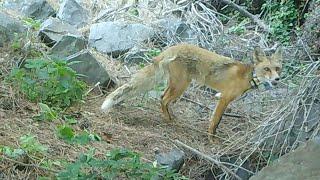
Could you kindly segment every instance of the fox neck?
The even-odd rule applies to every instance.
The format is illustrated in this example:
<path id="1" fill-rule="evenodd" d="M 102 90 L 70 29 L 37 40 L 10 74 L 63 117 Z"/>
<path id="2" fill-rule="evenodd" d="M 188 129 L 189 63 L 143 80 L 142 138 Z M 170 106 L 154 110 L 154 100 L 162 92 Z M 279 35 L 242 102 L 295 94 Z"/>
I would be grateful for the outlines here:
<path id="1" fill-rule="evenodd" d="M 254 65 L 250 64 L 247 64 L 248 72 L 247 70 L 248 74 L 248 80 L 250 84 L 252 89 L 254 89 L 258 88 L 258 87 L 261 83 L 258 78 L 256 74 Z"/>
<path id="2" fill-rule="evenodd" d="M 250 79 L 251 88 L 255 89 L 258 88 L 258 87 L 260 83 L 259 79 L 258 79 L 254 69 L 252 71 L 251 81 Z"/>

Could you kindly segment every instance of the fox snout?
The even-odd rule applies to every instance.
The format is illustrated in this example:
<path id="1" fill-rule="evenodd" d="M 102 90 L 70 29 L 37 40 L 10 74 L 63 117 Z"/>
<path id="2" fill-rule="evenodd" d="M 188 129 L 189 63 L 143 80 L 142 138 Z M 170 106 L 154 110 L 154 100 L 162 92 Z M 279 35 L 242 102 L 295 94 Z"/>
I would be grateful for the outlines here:
<path id="1" fill-rule="evenodd" d="M 278 78 L 277 76 L 275 79 L 271 81 L 271 84 L 274 86 L 276 86 L 280 80 L 279 76 Z"/>

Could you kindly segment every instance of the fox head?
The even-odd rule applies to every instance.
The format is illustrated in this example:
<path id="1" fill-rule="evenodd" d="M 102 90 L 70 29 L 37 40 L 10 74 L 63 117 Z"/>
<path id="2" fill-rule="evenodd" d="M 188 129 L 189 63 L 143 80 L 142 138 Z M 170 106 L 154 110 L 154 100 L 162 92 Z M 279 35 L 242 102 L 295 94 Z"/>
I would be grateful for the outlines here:
<path id="1" fill-rule="evenodd" d="M 282 68 L 282 50 L 279 46 L 275 53 L 270 56 L 266 56 L 264 52 L 259 48 L 258 47 L 254 49 L 253 58 L 254 66 L 254 70 L 257 78 L 260 82 L 268 85 L 271 87 L 277 85 L 280 79 L 280 75 Z"/>

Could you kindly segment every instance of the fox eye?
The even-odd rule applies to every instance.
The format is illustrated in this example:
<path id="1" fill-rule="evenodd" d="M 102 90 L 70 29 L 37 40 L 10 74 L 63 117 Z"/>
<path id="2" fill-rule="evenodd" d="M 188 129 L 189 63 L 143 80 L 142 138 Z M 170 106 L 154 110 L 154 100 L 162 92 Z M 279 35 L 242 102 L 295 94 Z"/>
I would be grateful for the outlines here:
<path id="1" fill-rule="evenodd" d="M 281 68 L 277 67 L 274 69 L 278 72 L 281 70 L 279 69 Z"/>
<path id="2" fill-rule="evenodd" d="M 266 67 L 264 69 L 265 71 L 269 71 L 270 72 L 271 71 L 270 68 Z"/>

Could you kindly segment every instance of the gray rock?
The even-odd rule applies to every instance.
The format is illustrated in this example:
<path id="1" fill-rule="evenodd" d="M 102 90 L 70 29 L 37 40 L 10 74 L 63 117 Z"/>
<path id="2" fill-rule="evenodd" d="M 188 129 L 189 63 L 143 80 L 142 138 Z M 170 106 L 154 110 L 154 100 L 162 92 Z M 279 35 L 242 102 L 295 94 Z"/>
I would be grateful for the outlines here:
<path id="1" fill-rule="evenodd" d="M 2 7 L 3 6 L 5 8 L 10 9 L 14 9 L 12 10 L 16 9 L 20 9 L 21 8 L 21 4 L 25 1 L 23 0 L 4 0 L 3 3 Z"/>
<path id="2" fill-rule="evenodd" d="M 22 8 L 22 13 L 28 17 L 34 18 L 35 19 L 44 20 L 51 16 L 55 16 L 56 12 L 55 11 L 49 3 L 45 0 L 26 0 Z"/>
<path id="3" fill-rule="evenodd" d="M 308 180 L 316 180 L 320 179 L 320 138 L 318 135 L 316 138 L 309 141 L 304 145 L 299 147 L 294 151 L 287 154 L 281 157 L 277 160 L 272 163 L 271 165 L 264 168 L 256 175 L 250 178 L 250 180 L 303 180 L 301 179 Z"/>
<path id="4" fill-rule="evenodd" d="M 165 18 L 167 19 L 162 19 L 157 22 L 156 21 L 156 25 L 160 30 L 161 32 L 158 41 L 161 43 L 162 40 L 164 43 L 174 40 L 174 42 L 187 42 L 192 44 L 196 44 L 197 42 L 197 37 L 194 31 L 184 22 L 180 19 L 176 18 Z"/>
<path id="5" fill-rule="evenodd" d="M 56 14 L 55 10 L 52 7 L 46 0 L 6 0 L 4 3 L 4 7 L 10 9 L 17 11 L 18 13 L 22 13 L 22 15 L 35 19 L 41 20 L 45 20 L 47 18 Z"/>
<path id="6" fill-rule="evenodd" d="M 174 149 L 167 153 L 157 153 L 156 151 L 156 159 L 159 164 L 163 166 L 167 166 L 167 168 L 171 170 L 175 170 L 177 172 L 180 170 L 184 162 L 185 154 L 184 152 L 178 149 Z"/>
<path id="7" fill-rule="evenodd" d="M 110 78 L 107 72 L 90 52 L 86 50 L 83 50 L 81 51 L 66 58 L 66 59 L 69 63 L 72 62 L 78 62 L 76 63 L 71 65 L 71 69 L 72 68 L 79 74 L 84 75 L 83 80 L 90 84 L 95 84 L 99 81 L 102 86 L 106 86 L 109 82 Z"/>
<path id="8" fill-rule="evenodd" d="M 39 35 L 41 39 L 47 46 L 51 47 L 57 42 L 61 40 L 64 35 L 71 34 L 72 36 L 81 37 L 82 37 L 81 33 L 74 27 L 71 25 L 60 20 L 56 18 L 52 18 L 52 17 L 42 23 L 39 31 Z"/>
<path id="9" fill-rule="evenodd" d="M 150 59 L 146 54 L 148 51 L 140 47 L 136 46 L 128 51 L 123 57 L 124 62 L 130 65 L 135 64 L 145 63 L 149 63 Z"/>
<path id="10" fill-rule="evenodd" d="M 4 43 L 10 41 L 14 39 L 16 33 L 18 35 L 26 31 L 26 29 L 22 24 L 22 23 L 5 13 L 1 11 L 0 12 L 0 46 L 3 46 Z"/>
<path id="11" fill-rule="evenodd" d="M 80 5 L 77 1 L 73 0 L 64 0 L 59 9 L 58 14 L 57 12 L 57 17 L 66 22 L 77 27 L 83 27 L 88 22 L 89 18 L 89 12 Z"/>
<path id="12" fill-rule="evenodd" d="M 154 35 L 153 29 L 144 25 L 140 24 L 128 24 L 120 22 L 103 22 L 101 23 L 93 24 L 90 29 L 89 40 L 89 46 L 96 48 L 99 51 L 105 53 L 112 54 L 113 56 L 117 56 L 126 52 L 130 49 L 134 47 L 136 44 L 141 43 Z"/>
<path id="13" fill-rule="evenodd" d="M 68 35 L 64 35 L 61 40 L 60 40 L 53 46 L 51 50 L 51 54 L 58 58 L 64 58 L 81 51 L 81 50 L 86 49 L 87 43 L 87 42 L 83 37 L 75 36 L 70 34 Z"/>

